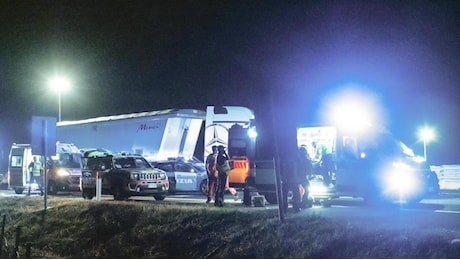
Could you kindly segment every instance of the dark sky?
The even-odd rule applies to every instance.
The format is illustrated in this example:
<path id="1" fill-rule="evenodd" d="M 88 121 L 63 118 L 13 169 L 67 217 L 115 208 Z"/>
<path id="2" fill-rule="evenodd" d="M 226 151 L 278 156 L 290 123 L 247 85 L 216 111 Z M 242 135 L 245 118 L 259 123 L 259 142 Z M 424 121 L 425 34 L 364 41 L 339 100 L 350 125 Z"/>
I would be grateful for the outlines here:
<path id="1" fill-rule="evenodd" d="M 459 147 L 460 77 L 460 5 L 455 1 L 264 1 L 170 1 L 100 1 L 8 1 L 0 0 L 0 49 L 1 129 L 2 159 L 12 142 L 29 142 L 31 116 L 57 116 L 58 107 L 57 98 L 47 87 L 47 79 L 57 74 L 68 76 L 72 83 L 72 90 L 62 95 L 62 120 L 70 120 L 171 108 L 192 108 L 205 109 L 206 105 L 243 105 L 255 110 L 260 140 L 268 140 L 272 130 L 272 106 L 275 111 L 275 122 L 280 135 L 287 134 L 284 126 L 316 121 L 332 101 L 327 98 L 340 93 L 344 86 L 355 86 L 359 93 L 374 96 L 373 104 L 380 113 L 379 120 L 419 154 L 423 154 L 423 147 L 416 134 L 417 129 L 425 124 L 436 128 L 437 139 L 428 145 L 428 156 L 433 164 L 460 163 Z M 268 144 L 261 141 L 261 145 L 271 149 Z"/>

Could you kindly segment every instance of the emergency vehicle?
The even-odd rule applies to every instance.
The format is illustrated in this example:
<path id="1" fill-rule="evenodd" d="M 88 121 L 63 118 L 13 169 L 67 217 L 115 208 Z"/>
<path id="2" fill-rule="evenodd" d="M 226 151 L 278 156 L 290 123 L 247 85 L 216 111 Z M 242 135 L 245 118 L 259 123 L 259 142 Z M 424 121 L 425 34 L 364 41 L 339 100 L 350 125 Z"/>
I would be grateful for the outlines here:
<path id="1" fill-rule="evenodd" d="M 82 160 L 80 151 L 75 145 L 71 144 L 56 142 L 56 154 L 48 157 L 46 161 L 47 176 L 47 185 L 46 185 L 48 194 L 54 195 L 59 191 L 78 191 L 79 189 L 82 164 Z M 10 151 L 8 169 L 8 183 L 9 189 L 14 189 L 17 194 L 22 194 L 25 189 L 28 189 L 29 185 L 33 185 L 32 188 L 37 188 L 36 184 L 29 184 L 30 176 L 28 166 L 33 161 L 32 149 L 30 144 L 13 144 L 11 147 Z M 41 161 L 44 165 L 45 160 L 43 156 L 41 156 Z"/>
<path id="2" fill-rule="evenodd" d="M 101 149 L 90 150 L 88 149 L 83 155 L 85 162 L 81 180 L 82 197 L 85 199 L 91 199 L 96 196 L 97 184 L 99 178 L 101 181 L 101 194 L 106 194 L 113 195 L 114 200 L 124 200 L 134 195 L 143 196 L 152 196 L 157 200 L 164 200 L 169 189 L 169 183 L 166 173 L 162 170 L 154 167 L 142 156 L 134 154 L 119 153 L 115 154 L 105 151 L 101 152 Z"/>
<path id="3" fill-rule="evenodd" d="M 425 162 L 422 157 L 416 156 L 412 150 L 386 130 L 367 125 L 358 130 L 353 130 L 330 126 L 298 127 L 297 132 L 298 147 L 306 147 L 310 154 L 310 158 L 314 158 L 315 151 L 311 143 L 320 143 L 326 147 L 330 161 L 326 162 L 325 160 L 313 161 L 313 171 L 310 177 L 310 196 L 317 201 L 322 201 L 345 196 L 360 197 L 371 202 L 403 202 L 407 203 L 418 202 L 428 194 L 439 190 L 438 180 L 436 175 Z M 327 178 L 330 182 L 324 183 Z"/>

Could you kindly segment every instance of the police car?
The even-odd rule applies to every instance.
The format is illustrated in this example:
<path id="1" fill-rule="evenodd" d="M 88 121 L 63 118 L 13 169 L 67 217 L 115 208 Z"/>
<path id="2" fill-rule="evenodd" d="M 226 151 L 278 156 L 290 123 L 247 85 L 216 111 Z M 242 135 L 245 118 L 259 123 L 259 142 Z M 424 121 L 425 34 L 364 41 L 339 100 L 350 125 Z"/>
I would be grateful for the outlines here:
<path id="1" fill-rule="evenodd" d="M 169 158 L 171 159 L 160 161 L 156 161 L 150 162 L 153 166 L 162 170 L 166 172 L 168 177 L 170 186 L 169 191 L 170 193 L 181 192 L 194 192 L 198 191 L 204 194 L 207 194 L 207 175 L 206 168 L 204 163 L 196 159 L 191 160 L 187 160 L 182 158 Z"/>

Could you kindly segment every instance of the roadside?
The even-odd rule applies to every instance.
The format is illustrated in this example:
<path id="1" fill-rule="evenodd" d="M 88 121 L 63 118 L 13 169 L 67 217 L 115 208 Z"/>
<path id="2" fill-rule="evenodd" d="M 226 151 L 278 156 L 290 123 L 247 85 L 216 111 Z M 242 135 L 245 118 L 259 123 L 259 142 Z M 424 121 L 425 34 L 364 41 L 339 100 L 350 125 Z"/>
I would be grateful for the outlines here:
<path id="1" fill-rule="evenodd" d="M 0 181 L 1 179 L 0 186 L 0 190 L 4 190 L 8 189 L 8 181 L 6 172 L 5 174 L 0 173 Z"/>

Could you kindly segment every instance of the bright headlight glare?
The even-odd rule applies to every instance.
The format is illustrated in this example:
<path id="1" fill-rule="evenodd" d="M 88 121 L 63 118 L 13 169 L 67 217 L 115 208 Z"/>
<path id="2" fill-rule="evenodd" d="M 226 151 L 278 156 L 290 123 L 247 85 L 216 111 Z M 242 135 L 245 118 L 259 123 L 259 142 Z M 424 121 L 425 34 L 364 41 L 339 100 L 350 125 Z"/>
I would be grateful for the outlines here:
<path id="1" fill-rule="evenodd" d="M 67 170 L 63 169 L 60 169 L 57 171 L 57 175 L 62 176 L 70 176 L 70 174 Z"/>
<path id="2" fill-rule="evenodd" d="M 410 165 L 400 162 L 393 162 L 392 164 L 395 169 L 402 171 L 412 171 L 412 167 Z"/>
<path id="3" fill-rule="evenodd" d="M 257 136 L 257 132 L 255 128 L 253 127 L 254 128 L 249 128 L 248 131 L 248 136 L 253 139 L 255 139 Z"/>

